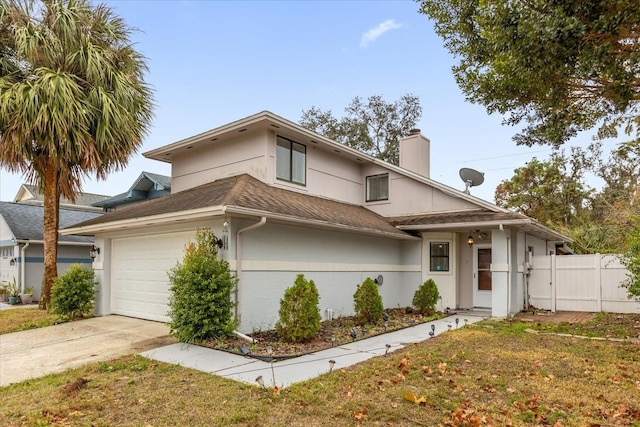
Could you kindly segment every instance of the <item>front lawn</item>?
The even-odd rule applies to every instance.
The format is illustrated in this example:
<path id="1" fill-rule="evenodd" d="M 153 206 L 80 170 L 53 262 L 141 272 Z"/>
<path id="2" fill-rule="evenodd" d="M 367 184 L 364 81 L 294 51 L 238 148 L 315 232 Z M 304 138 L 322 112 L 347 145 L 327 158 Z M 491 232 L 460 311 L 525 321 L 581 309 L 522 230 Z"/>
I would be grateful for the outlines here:
<path id="1" fill-rule="evenodd" d="M 187 425 L 192 426 L 351 426 L 355 425 L 404 426 L 527 426 L 640 425 L 640 345 L 629 342 L 598 341 L 564 336 L 525 333 L 510 322 L 492 322 L 490 326 L 482 323 L 451 331 L 383 357 L 379 357 L 281 390 L 242 384 L 213 375 L 153 361 L 139 356 L 126 357 L 1 388 L 0 424 L 32 426 L 50 425 L 141 426 Z"/>
<path id="2" fill-rule="evenodd" d="M 41 310 L 36 308 L 12 308 L 14 309 L 0 310 L 0 335 L 8 333 L 43 327 L 54 325 L 60 316 L 52 314 L 45 310 Z"/>

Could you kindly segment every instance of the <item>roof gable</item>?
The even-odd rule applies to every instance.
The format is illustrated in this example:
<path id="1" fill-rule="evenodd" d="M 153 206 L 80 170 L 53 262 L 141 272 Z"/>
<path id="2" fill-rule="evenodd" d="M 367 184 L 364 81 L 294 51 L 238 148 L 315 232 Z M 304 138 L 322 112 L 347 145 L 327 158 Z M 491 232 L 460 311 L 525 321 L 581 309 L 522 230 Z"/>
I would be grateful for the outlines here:
<path id="1" fill-rule="evenodd" d="M 81 192 L 77 193 L 75 202 L 63 197 L 60 199 L 60 205 L 69 208 L 91 209 L 94 203 L 107 199 L 109 196 L 90 193 Z M 44 196 L 39 190 L 37 186 L 25 184 L 22 184 L 14 200 L 17 203 L 38 205 L 42 205 L 44 202 Z"/>
<path id="2" fill-rule="evenodd" d="M 94 203 L 91 206 L 98 207 L 110 208 L 136 201 L 143 201 L 165 196 L 171 193 L 171 177 L 147 172 L 142 172 L 127 191 Z"/>

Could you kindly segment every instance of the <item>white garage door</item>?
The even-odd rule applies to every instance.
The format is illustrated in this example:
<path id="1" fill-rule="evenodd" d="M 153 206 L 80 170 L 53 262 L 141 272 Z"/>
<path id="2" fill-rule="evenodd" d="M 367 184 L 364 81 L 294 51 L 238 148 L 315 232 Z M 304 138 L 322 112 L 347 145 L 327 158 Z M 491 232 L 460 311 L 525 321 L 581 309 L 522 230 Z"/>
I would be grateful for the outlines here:
<path id="1" fill-rule="evenodd" d="M 168 322 L 168 306 L 169 288 L 168 271 L 181 261 L 184 255 L 184 246 L 189 240 L 194 241 L 195 231 L 116 239 L 112 240 L 111 295 L 111 313 L 145 319 Z"/>

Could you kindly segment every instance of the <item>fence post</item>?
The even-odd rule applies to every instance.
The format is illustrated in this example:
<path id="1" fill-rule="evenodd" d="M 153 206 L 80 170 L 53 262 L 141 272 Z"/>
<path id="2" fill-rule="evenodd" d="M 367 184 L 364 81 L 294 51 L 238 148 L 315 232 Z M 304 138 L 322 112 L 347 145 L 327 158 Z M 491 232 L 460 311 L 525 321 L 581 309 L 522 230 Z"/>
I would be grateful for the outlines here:
<path id="1" fill-rule="evenodd" d="M 551 281 L 550 286 L 551 284 L 551 310 L 554 314 L 556 311 L 556 256 L 553 252 L 551 255 Z"/>
<path id="2" fill-rule="evenodd" d="M 596 296 L 596 312 L 602 312 L 602 273 L 601 269 L 602 259 L 602 254 L 596 253 L 594 257 L 596 264 L 596 272 L 595 276 L 596 280 L 596 290 L 595 288 Z"/>

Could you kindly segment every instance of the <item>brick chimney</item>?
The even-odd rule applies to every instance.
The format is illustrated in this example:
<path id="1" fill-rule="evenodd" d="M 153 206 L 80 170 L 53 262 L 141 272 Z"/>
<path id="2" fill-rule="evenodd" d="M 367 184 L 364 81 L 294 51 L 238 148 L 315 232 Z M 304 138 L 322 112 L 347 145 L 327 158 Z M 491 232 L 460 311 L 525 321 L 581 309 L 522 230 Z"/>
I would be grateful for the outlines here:
<path id="1" fill-rule="evenodd" d="M 399 166 L 403 168 L 428 178 L 430 177 L 430 140 L 422 135 L 420 129 L 412 129 L 408 135 L 400 139 L 399 144 Z"/>

